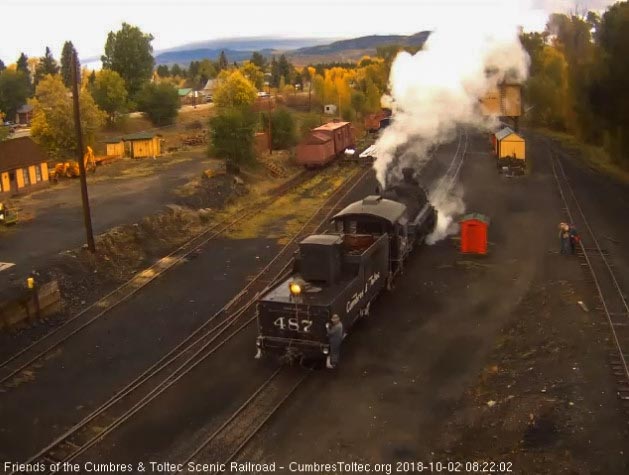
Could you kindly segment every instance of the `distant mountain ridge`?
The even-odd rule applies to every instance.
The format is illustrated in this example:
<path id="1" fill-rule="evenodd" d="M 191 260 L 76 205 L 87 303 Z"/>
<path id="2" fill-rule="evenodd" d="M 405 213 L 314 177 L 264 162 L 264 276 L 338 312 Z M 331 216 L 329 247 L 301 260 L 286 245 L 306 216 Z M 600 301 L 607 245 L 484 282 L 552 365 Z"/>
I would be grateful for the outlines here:
<path id="1" fill-rule="evenodd" d="M 303 47 L 290 52 L 291 56 L 308 56 L 359 50 L 371 50 L 375 51 L 377 47 L 394 44 L 405 46 L 422 46 L 430 35 L 430 31 L 422 31 L 415 34 L 407 36 L 401 35 L 373 35 L 337 41 L 326 45 L 319 45 L 307 47 Z"/>
<path id="2" fill-rule="evenodd" d="M 216 60 L 219 58 L 221 52 L 224 51 L 229 62 L 239 62 L 250 59 L 254 50 L 234 50 L 228 49 L 200 48 L 196 49 L 164 52 L 156 55 L 155 58 L 156 65 L 171 65 L 178 64 L 182 66 L 186 66 L 192 61 L 197 61 L 205 59 Z M 268 49 L 259 50 L 263 55 L 268 56 L 275 54 L 276 50 Z"/>
<path id="3" fill-rule="evenodd" d="M 321 62 L 326 61 L 356 60 L 366 54 L 374 54 L 379 46 L 395 44 L 418 47 L 422 46 L 430 35 L 430 31 L 423 31 L 410 35 L 372 35 L 329 42 L 334 39 L 310 38 L 279 38 L 265 37 L 231 38 L 192 43 L 156 53 L 155 60 L 157 65 L 169 65 L 178 64 L 184 66 L 191 62 L 206 59 L 217 60 L 222 50 L 230 62 L 239 62 L 249 59 L 254 51 L 258 51 L 267 56 L 286 54 L 297 64 L 305 64 L 311 61 Z"/>

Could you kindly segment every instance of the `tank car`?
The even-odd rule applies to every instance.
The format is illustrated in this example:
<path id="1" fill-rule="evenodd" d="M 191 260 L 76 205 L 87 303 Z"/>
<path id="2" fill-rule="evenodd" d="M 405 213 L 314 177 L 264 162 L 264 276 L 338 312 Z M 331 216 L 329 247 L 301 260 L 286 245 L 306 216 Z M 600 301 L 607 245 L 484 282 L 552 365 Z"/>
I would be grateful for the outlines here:
<path id="1" fill-rule="evenodd" d="M 300 242 L 291 274 L 273 286 L 257 300 L 258 337 L 256 358 L 266 354 L 272 354 L 291 361 L 302 359 L 323 359 L 331 352 L 326 327 L 334 315 L 339 317 L 345 331 L 349 330 L 361 316 L 368 315 L 371 303 L 384 288 L 388 289 L 414 247 L 420 243 L 433 231 L 436 221 L 436 211 L 428 201 L 424 190 L 409 176 L 380 195 L 372 195 L 349 205 L 332 218 L 333 231 L 327 234 L 311 235 Z"/>

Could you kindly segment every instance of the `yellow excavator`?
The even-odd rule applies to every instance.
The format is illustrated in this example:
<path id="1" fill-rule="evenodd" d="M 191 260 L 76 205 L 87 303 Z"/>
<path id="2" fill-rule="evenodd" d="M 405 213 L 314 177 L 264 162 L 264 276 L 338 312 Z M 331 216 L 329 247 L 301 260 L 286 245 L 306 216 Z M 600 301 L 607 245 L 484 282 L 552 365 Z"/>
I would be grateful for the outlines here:
<path id="1" fill-rule="evenodd" d="M 52 178 L 57 179 L 60 177 L 75 178 L 80 176 L 80 167 L 77 161 L 72 160 L 72 161 L 61 162 L 56 164 L 52 173 Z M 96 162 L 93 150 L 90 146 L 87 146 L 87 150 L 83 158 L 86 171 L 95 171 L 96 167 Z"/>

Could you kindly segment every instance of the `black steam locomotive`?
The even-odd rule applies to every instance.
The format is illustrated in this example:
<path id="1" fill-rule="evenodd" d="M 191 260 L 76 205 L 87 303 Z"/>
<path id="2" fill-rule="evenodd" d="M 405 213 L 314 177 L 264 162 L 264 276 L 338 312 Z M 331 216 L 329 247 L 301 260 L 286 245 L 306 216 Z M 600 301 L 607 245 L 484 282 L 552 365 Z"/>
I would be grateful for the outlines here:
<path id="1" fill-rule="evenodd" d="M 301 241 L 291 275 L 273 287 L 258 300 L 257 307 L 258 316 L 257 359 L 265 354 L 274 354 L 292 361 L 299 359 L 324 359 L 330 351 L 326 325 L 335 314 L 339 317 L 345 330 L 350 329 L 357 319 L 369 313 L 370 304 L 385 287 L 389 289 L 394 278 L 401 270 L 406 259 L 415 246 L 419 245 L 434 229 L 436 222 L 436 211 L 428 201 L 425 191 L 414 179 L 411 172 L 405 171 L 404 178 L 380 195 L 372 195 L 351 204 L 332 218 L 334 229 L 330 234 L 312 235 Z"/>

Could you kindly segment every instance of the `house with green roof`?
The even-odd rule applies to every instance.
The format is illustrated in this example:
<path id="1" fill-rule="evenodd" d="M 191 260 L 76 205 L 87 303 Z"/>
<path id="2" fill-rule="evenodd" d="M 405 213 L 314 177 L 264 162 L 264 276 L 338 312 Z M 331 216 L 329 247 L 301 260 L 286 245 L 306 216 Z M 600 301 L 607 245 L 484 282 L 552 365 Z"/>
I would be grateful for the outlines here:
<path id="1" fill-rule="evenodd" d="M 195 96 L 195 91 L 191 88 L 181 88 L 179 89 L 178 90 L 178 94 L 181 104 L 191 104 L 194 102 Z"/>

